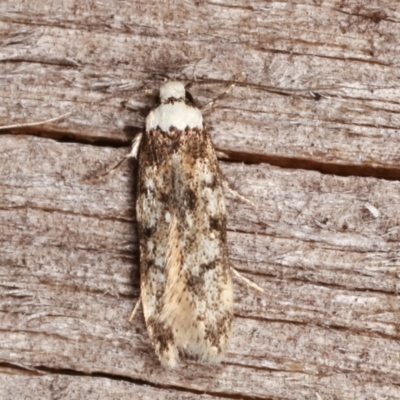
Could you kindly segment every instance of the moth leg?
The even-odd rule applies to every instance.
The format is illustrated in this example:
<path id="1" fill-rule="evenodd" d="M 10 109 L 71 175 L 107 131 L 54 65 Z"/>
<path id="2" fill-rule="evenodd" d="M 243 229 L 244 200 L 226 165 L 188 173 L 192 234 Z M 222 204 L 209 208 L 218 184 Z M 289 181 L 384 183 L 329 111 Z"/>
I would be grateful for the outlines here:
<path id="1" fill-rule="evenodd" d="M 230 159 L 230 158 L 229 154 L 226 153 L 222 151 L 215 150 L 215 153 L 218 159 Z"/>
<path id="2" fill-rule="evenodd" d="M 117 162 L 117 164 L 108 171 L 106 172 L 90 178 L 83 179 L 83 182 L 87 182 L 99 180 L 108 176 L 109 175 L 114 173 L 124 162 L 130 158 L 134 158 L 137 159 L 137 157 L 140 145 L 143 136 L 142 132 L 136 136 L 132 142 L 132 147 L 130 153 L 124 156 L 121 160 Z"/>
<path id="3" fill-rule="evenodd" d="M 113 167 L 108 171 L 104 173 L 99 174 L 91 177 L 89 177 L 82 179 L 82 182 L 90 182 L 97 181 L 106 177 L 114 173 L 129 157 L 130 156 L 126 155 Z"/>
<path id="4" fill-rule="evenodd" d="M 127 158 L 133 158 L 137 159 L 137 157 L 140 146 L 141 141 L 143 137 L 143 133 L 141 133 L 137 135 L 136 136 L 134 139 L 133 138 L 131 152 L 125 157 Z"/>
<path id="5" fill-rule="evenodd" d="M 139 307 L 141 303 L 141 298 L 140 296 L 136 303 L 134 307 L 128 320 L 130 322 L 132 322 Z"/>
<path id="6" fill-rule="evenodd" d="M 242 275 L 235 269 L 232 267 L 230 267 L 232 272 L 239 278 L 244 281 L 247 285 L 258 291 L 263 293 L 264 291 L 262 288 L 252 281 L 248 279 Z"/>
<path id="7" fill-rule="evenodd" d="M 237 270 L 232 267 L 230 267 L 233 274 L 246 283 L 247 285 L 260 292 L 264 292 L 264 290 L 259 286 L 255 283 L 241 275 Z M 245 197 L 241 195 L 236 191 L 230 188 L 229 186 L 229 182 L 225 179 L 223 181 L 223 185 L 225 189 L 227 189 L 230 193 L 234 195 L 243 201 L 246 202 L 254 207 L 256 205 Z"/>
<path id="8" fill-rule="evenodd" d="M 248 203 L 249 204 L 253 207 L 256 208 L 256 205 L 251 201 L 245 197 L 243 196 L 235 190 L 233 189 L 229 186 L 229 182 L 225 179 L 223 179 L 223 187 L 230 192 L 230 193 L 244 202 Z"/>

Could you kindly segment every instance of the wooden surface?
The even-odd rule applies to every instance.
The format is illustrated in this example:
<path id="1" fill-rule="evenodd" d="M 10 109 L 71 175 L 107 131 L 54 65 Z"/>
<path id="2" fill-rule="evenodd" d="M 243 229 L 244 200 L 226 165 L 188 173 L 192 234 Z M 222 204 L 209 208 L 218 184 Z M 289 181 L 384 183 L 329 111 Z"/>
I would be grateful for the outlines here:
<path id="1" fill-rule="evenodd" d="M 72 111 L 64 120 L 39 126 L 0 131 L 0 399 L 238 399 L 400 399 L 400 215 L 399 118 L 400 3 L 392 1 L 299 1 L 273 2 L 251 1 L 81 1 L 42 0 L 33 2 L 8 0 L 0 2 L 0 125 L 38 121 Z M 193 87 L 192 94 L 203 105 L 221 93 L 234 76 L 245 71 L 246 80 L 205 117 L 217 148 L 226 154 L 220 165 L 231 186 L 254 203 L 254 207 L 227 192 L 229 248 L 233 266 L 265 289 L 264 295 L 235 282 L 235 320 L 229 351 L 221 367 L 208 367 L 185 359 L 175 371 L 161 368 L 147 336 L 142 311 L 131 324 L 126 321 L 139 294 L 138 255 L 134 207 L 135 163 L 130 161 L 109 178 L 90 182 L 84 179 L 111 168 L 129 149 L 129 142 L 141 130 L 154 98 L 142 90 L 158 88 L 164 75 L 190 81 L 195 73 L 198 80 L 215 79 L 221 81 Z"/>

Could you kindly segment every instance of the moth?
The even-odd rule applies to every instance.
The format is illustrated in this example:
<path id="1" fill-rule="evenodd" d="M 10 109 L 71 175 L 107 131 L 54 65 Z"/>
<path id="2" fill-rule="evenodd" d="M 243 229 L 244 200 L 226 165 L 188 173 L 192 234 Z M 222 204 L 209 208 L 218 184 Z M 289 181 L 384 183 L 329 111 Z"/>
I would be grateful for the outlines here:
<path id="1" fill-rule="evenodd" d="M 134 141 L 131 154 L 138 159 L 138 172 L 136 209 L 140 250 L 141 299 L 148 333 L 157 355 L 164 366 L 173 367 L 177 365 L 180 353 L 196 357 L 201 363 L 212 364 L 220 362 L 226 352 L 230 335 L 233 315 L 233 288 L 227 248 L 226 215 L 222 178 L 212 140 L 204 125 L 201 111 L 195 104 L 192 97 L 181 82 L 169 81 L 160 87 L 158 102 L 146 118 L 146 131 Z"/>

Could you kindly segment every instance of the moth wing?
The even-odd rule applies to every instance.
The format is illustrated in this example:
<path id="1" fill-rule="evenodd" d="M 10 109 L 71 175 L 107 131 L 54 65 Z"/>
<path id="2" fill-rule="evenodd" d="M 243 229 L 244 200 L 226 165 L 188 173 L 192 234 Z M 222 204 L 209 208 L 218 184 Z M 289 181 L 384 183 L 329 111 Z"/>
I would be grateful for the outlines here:
<path id="1" fill-rule="evenodd" d="M 169 239 L 170 249 L 177 254 L 167 259 L 167 282 L 165 290 L 163 311 L 160 318 L 171 326 L 177 347 L 190 354 L 196 355 L 204 362 L 212 363 L 220 361 L 226 350 L 231 327 L 233 300 L 233 295 L 226 241 L 226 215 L 223 189 L 218 164 L 211 140 L 207 134 L 204 138 L 204 143 L 191 141 L 189 146 L 197 146 L 202 143 L 203 150 L 207 157 L 197 157 L 197 149 L 181 147 L 174 157 L 173 163 L 175 195 L 172 221 Z"/>
<path id="2" fill-rule="evenodd" d="M 169 185 L 171 174 L 169 163 L 159 164 L 157 157 L 157 151 L 153 152 L 153 144 L 147 132 L 142 139 L 141 148 L 138 156 L 139 160 L 138 188 L 136 208 L 140 249 L 141 298 L 148 332 L 156 353 L 163 365 L 175 367 L 178 357 L 178 353 L 171 328 L 160 321 L 160 316 L 162 312 L 166 281 L 165 257 L 167 252 L 169 227 L 171 221 L 168 209 Z"/>
<path id="3" fill-rule="evenodd" d="M 143 166 L 141 180 L 147 180 L 147 188 L 154 187 L 154 191 L 138 198 L 138 213 L 144 212 L 139 223 L 139 231 L 151 233 L 145 240 L 141 240 L 141 257 L 142 297 L 147 327 L 156 351 L 162 363 L 172 366 L 176 364 L 179 350 L 196 356 L 206 363 L 214 363 L 220 361 L 226 350 L 230 334 L 233 311 L 233 295 L 226 241 L 226 216 L 222 183 L 217 161 L 211 140 L 207 132 L 186 131 L 175 151 L 163 155 L 164 164 Z M 151 206 L 154 211 L 153 215 L 145 215 L 145 209 Z"/>

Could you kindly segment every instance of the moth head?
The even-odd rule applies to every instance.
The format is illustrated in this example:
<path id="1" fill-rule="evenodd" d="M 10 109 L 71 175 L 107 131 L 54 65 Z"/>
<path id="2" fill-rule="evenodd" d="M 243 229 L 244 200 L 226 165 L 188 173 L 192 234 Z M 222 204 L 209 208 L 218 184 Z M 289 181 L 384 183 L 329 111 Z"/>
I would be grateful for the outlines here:
<path id="1" fill-rule="evenodd" d="M 194 100 L 191 94 L 187 91 L 185 87 L 181 82 L 177 81 L 169 81 L 160 87 L 159 95 L 159 99 L 160 103 L 168 103 L 171 99 L 174 101 L 184 101 L 188 104 L 195 106 Z"/>
<path id="2" fill-rule="evenodd" d="M 201 110 L 196 105 L 192 97 L 185 87 L 183 83 L 176 81 L 169 81 L 161 85 L 158 95 L 158 98 L 146 119 L 146 131 L 149 132 L 152 130 L 160 129 L 164 132 L 169 132 L 172 127 L 182 132 L 188 129 L 197 129 L 201 130 L 204 128 Z"/>
<path id="3" fill-rule="evenodd" d="M 173 99 L 178 100 L 185 99 L 185 89 L 184 85 L 180 82 L 176 81 L 169 81 L 161 86 L 160 89 L 160 93 L 159 95 L 161 103 L 163 103 L 172 98 Z"/>

